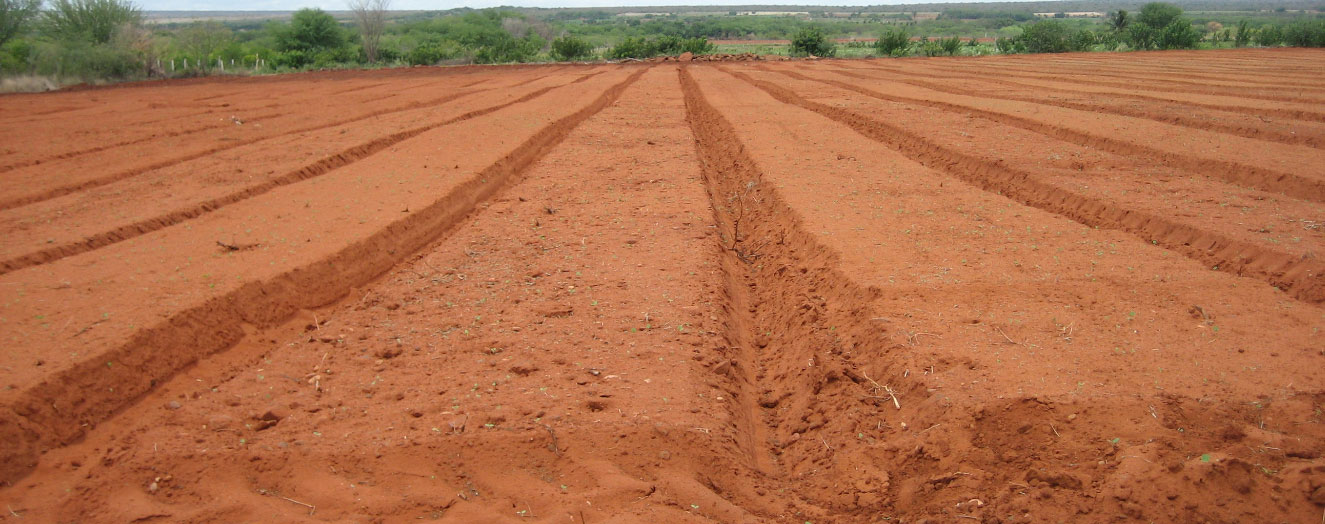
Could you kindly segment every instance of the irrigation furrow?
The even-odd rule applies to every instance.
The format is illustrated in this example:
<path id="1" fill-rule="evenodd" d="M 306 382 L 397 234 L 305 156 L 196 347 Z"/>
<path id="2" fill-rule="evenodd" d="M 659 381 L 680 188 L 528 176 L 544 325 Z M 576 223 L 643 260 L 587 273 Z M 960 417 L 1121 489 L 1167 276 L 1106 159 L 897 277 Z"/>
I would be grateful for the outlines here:
<path id="1" fill-rule="evenodd" d="M 1092 95 L 1101 94 L 1112 97 L 1147 102 L 1156 102 L 1168 104 L 1178 104 L 1201 108 L 1231 112 L 1255 116 L 1283 118 L 1316 122 L 1325 122 L 1325 112 L 1279 107 L 1262 107 L 1201 102 L 1184 99 L 1140 94 L 1117 88 L 1080 86 L 1074 88 L 1060 87 L 1015 82 L 1001 76 L 997 77 L 986 74 L 973 74 L 969 75 L 938 73 L 927 71 L 908 70 L 903 73 L 907 76 L 922 76 L 934 79 L 947 79 L 970 80 L 1041 90 L 1068 93 L 1079 95 Z M 891 72 L 902 72 L 894 70 L 885 70 Z M 1032 82 L 1036 79 L 1024 79 Z"/>
<path id="2" fill-rule="evenodd" d="M 1325 303 L 1325 264 L 1266 249 L 1219 234 L 1182 224 L 1161 216 L 1108 204 L 1039 180 L 1029 172 L 961 153 L 928 140 L 901 127 L 848 110 L 809 100 L 780 85 L 751 77 L 746 73 L 719 68 L 759 88 L 781 102 L 808 109 L 845 125 L 864 136 L 882 143 L 915 161 L 953 176 L 977 187 L 1005 196 L 1023 204 L 1061 215 L 1090 226 L 1122 230 L 1196 260 L 1216 270 L 1260 279 L 1300 300 L 1315 304 Z"/>
<path id="3" fill-rule="evenodd" d="M 1170 74 L 1176 77 L 1213 81 L 1227 81 L 1233 78 L 1244 87 L 1262 86 L 1287 89 L 1298 88 L 1324 89 L 1317 83 L 1312 83 L 1306 78 L 1289 74 L 1282 70 L 1276 71 L 1272 69 L 1260 71 L 1249 68 L 1224 68 L 1220 69 L 1206 68 L 1197 69 L 1180 67 L 1173 65 L 1155 65 L 1137 64 L 1103 61 L 1079 62 L 1066 62 L 1044 61 L 1044 65 L 1061 67 L 1076 71 L 1096 69 L 1102 67 L 1108 67 L 1115 71 L 1142 75 L 1149 74 Z M 1262 79 L 1252 75 L 1266 74 L 1270 78 Z M 1212 72 L 1222 72 L 1223 75 L 1211 75 Z M 1291 82 L 1300 79 L 1304 82 Z"/>
<path id="4" fill-rule="evenodd" d="M 475 90 L 454 93 L 425 101 L 415 102 L 387 109 L 373 111 L 353 117 L 313 125 L 293 130 L 277 135 L 256 137 L 245 140 L 237 140 L 224 145 L 193 152 L 166 160 L 73 184 L 58 187 L 37 193 L 0 200 L 0 211 L 55 198 L 76 192 L 99 187 L 156 170 L 172 166 L 225 151 L 258 143 L 282 136 L 309 132 L 352 123 L 380 116 L 447 103 L 484 90 Z"/>
<path id="5" fill-rule="evenodd" d="M 136 138 L 89 148 L 64 152 L 47 157 L 27 160 L 0 166 L 0 173 L 54 161 L 63 160 L 110 150 L 115 148 L 189 135 L 211 130 L 216 130 L 219 126 L 212 124 L 176 131 Z M 288 114 L 282 112 L 253 116 L 245 119 L 252 121 L 263 121 L 280 117 Z"/>
<path id="6" fill-rule="evenodd" d="M 1131 82 L 1154 83 L 1158 82 L 1200 88 L 1216 88 L 1222 91 L 1238 89 L 1273 90 L 1292 90 L 1312 92 L 1320 95 L 1325 89 L 1318 83 L 1277 83 L 1273 80 L 1259 81 L 1254 79 L 1231 81 L 1229 76 L 1213 76 L 1170 71 L 1166 69 L 1146 71 L 1127 71 L 1119 67 L 1111 66 L 1108 72 L 1095 70 L 1090 72 L 1088 76 L 1118 79 Z M 1049 71 L 1052 67 L 1046 67 L 1029 70 L 1021 68 L 1006 67 L 1000 64 L 986 64 L 987 67 L 1020 72 L 1031 72 L 1044 73 Z M 1077 76 L 1082 74 L 1083 68 L 1069 66 L 1053 73 Z"/>
<path id="7" fill-rule="evenodd" d="M 252 282 L 186 310 L 176 312 L 157 325 L 136 330 L 130 340 L 121 341 L 103 355 L 69 366 L 14 396 L 11 404 L 0 407 L 0 435 L 6 436 L 6 446 L 0 450 L 0 481 L 11 482 L 30 471 L 41 448 L 65 445 L 78 439 L 87 426 L 95 425 L 137 399 L 163 381 L 199 359 L 232 346 L 243 338 L 245 324 L 277 325 L 303 308 L 317 307 L 336 300 L 353 287 L 363 285 L 461 223 L 480 205 L 520 178 L 520 174 L 563 141 L 577 126 L 613 103 L 648 69 L 642 68 L 607 89 L 583 107 L 540 128 L 510 152 L 427 205 L 377 229 L 374 234 L 348 243 L 327 257 L 286 270 L 268 280 Z M 108 369 L 106 361 L 124 364 Z"/>
<path id="8" fill-rule="evenodd" d="M 1024 129 L 1063 141 L 1116 154 L 1132 156 L 1143 155 L 1154 159 L 1156 163 L 1173 166 L 1203 176 L 1216 177 L 1230 183 L 1261 190 L 1281 193 L 1294 197 L 1325 203 L 1325 181 L 1315 180 L 1253 166 L 1180 154 L 1131 142 L 1048 124 L 1027 118 L 978 108 L 967 105 L 907 96 L 887 94 L 846 82 L 812 77 L 788 70 L 778 70 L 784 75 L 801 80 L 818 82 L 886 101 L 921 105 L 947 111 L 974 115 L 998 123 Z"/>
<path id="9" fill-rule="evenodd" d="M 1156 91 L 1172 96 L 1217 96 L 1223 98 L 1233 97 L 1228 91 L 1212 90 L 1205 92 L 1196 92 L 1146 86 L 1132 83 L 1100 82 L 1070 78 L 1070 74 L 1051 75 L 1019 73 L 985 69 L 985 67 L 963 64 L 962 69 L 967 74 L 976 75 L 980 78 L 1012 79 L 1060 83 L 1073 85 L 1073 90 L 1087 91 L 1120 89 L 1123 94 L 1117 95 L 1144 100 L 1174 101 L 1161 95 L 1145 95 L 1136 93 L 1137 90 Z M 871 71 L 884 71 L 905 75 L 919 74 L 935 78 L 946 78 L 951 76 L 946 68 L 940 73 L 882 64 L 875 61 L 863 62 L 858 66 L 853 64 L 849 68 Z M 1309 110 L 1281 109 L 1262 110 L 1255 108 L 1260 114 L 1319 121 L 1325 121 L 1325 114 Z M 1290 102 L 1307 105 L 1312 101 L 1292 97 L 1275 97 L 1269 98 L 1238 94 L 1236 98 L 1261 100 L 1271 102 Z M 1225 104 L 1210 104 L 1202 102 L 1184 102 L 1203 107 L 1247 112 L 1247 108 Z M 843 62 L 839 65 L 846 65 L 850 62 Z"/>
<path id="10" fill-rule="evenodd" d="M 894 341 L 874 321 L 874 305 L 882 291 L 862 286 L 842 270 L 838 254 L 805 228 L 799 214 L 787 204 L 775 186 L 764 179 L 757 162 L 742 144 L 733 126 L 707 98 L 691 73 L 684 66 L 679 73 L 706 187 L 719 231 L 726 291 L 727 339 L 739 408 L 736 418 L 745 421 L 752 462 L 764 473 L 793 478 L 814 464 L 829 481 L 858 486 L 876 481 L 872 472 L 845 462 L 823 466 L 821 436 L 850 433 L 852 421 L 823 421 L 826 413 L 848 412 L 870 402 L 859 394 L 874 383 L 851 357 L 856 354 L 883 368 Z M 844 504 L 841 498 L 801 487 L 793 491 L 816 506 L 850 514 L 879 509 L 883 501 Z M 850 457 L 865 450 L 865 442 L 838 442 L 835 454 Z M 895 393 L 918 392 L 926 387 L 917 380 Z"/>
<path id="11" fill-rule="evenodd" d="M 1159 114 L 1131 106 L 1077 102 L 1053 98 L 1016 95 L 994 90 L 974 90 L 949 87 L 939 83 L 903 77 L 898 77 L 895 81 L 945 93 L 991 99 L 998 99 L 1048 105 L 1096 113 L 1107 113 L 1150 120 L 1162 123 L 1221 133 L 1253 139 L 1272 141 L 1286 144 L 1325 148 L 1325 138 L 1309 135 L 1301 135 L 1276 131 L 1254 126 L 1242 126 L 1195 118 L 1169 112 Z M 853 71 L 838 69 L 831 72 L 862 80 L 881 80 L 880 78 Z M 967 78 L 972 80 L 1013 87 L 1026 87 L 1012 82 Z M 1068 91 L 1037 88 L 1043 91 Z M 963 78 L 953 74 L 950 78 Z"/>
<path id="12" fill-rule="evenodd" d="M 431 130 L 488 114 L 516 104 L 530 101 L 560 86 L 550 86 L 535 91 L 513 100 L 476 110 L 439 122 L 413 128 L 360 144 L 259 184 L 161 215 L 142 220 L 89 236 L 79 241 L 51 247 L 0 262 L 0 275 L 27 267 L 43 264 L 94 250 L 193 219 L 224 207 L 268 192 L 277 188 L 315 178 L 368 157 L 382 150 Z"/>
<path id="13" fill-rule="evenodd" d="M 1060 81 L 1090 86 L 1101 86 L 1170 93 L 1182 93 L 1206 95 L 1224 95 L 1235 94 L 1240 97 L 1254 99 L 1285 102 L 1314 103 L 1325 103 L 1325 98 L 1310 98 L 1288 94 L 1281 95 L 1264 93 L 1267 89 L 1223 87 L 1205 88 L 1205 84 L 1196 84 L 1181 88 L 1171 86 L 1155 85 L 1158 83 L 1173 82 L 1159 78 L 1147 77 L 1130 78 L 1131 81 L 1117 81 L 1099 80 L 1095 76 L 1077 73 L 1060 73 L 1048 75 L 1039 70 L 1014 68 L 993 68 L 981 67 L 978 72 L 998 76 Z"/>

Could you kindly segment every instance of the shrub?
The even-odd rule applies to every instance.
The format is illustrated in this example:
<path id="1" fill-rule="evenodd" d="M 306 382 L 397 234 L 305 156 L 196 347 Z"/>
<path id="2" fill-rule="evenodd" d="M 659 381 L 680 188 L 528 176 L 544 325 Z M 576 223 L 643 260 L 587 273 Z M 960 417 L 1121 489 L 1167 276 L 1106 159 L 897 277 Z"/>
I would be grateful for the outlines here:
<path id="1" fill-rule="evenodd" d="M 1018 38 L 1024 51 L 1032 53 L 1057 53 L 1066 52 L 1072 49 L 1071 38 L 1071 31 L 1066 24 L 1056 20 L 1042 20 L 1025 27 L 1022 34 Z"/>
<path id="2" fill-rule="evenodd" d="M 632 58 L 641 59 L 656 56 L 657 53 L 654 44 L 642 37 L 627 37 L 608 50 L 608 57 L 612 59 L 621 59 Z"/>
<path id="3" fill-rule="evenodd" d="M 437 44 L 425 44 L 416 47 L 407 53 L 404 58 L 407 63 L 411 65 L 435 65 L 448 57 L 442 47 Z"/>
<path id="4" fill-rule="evenodd" d="M 642 59 L 662 55 L 674 56 L 686 52 L 694 54 L 705 54 L 712 53 L 715 47 L 705 37 L 683 38 L 669 35 L 661 37 L 655 40 L 649 40 L 641 37 L 635 38 L 628 37 L 610 49 L 607 54 L 608 58 L 615 59 L 635 58 Z"/>
<path id="5" fill-rule="evenodd" d="M 1163 49 L 1193 49 L 1202 37 L 1189 20 L 1182 17 L 1182 9 L 1174 5 L 1160 2 L 1152 2 L 1144 6 L 1134 22 L 1127 26 L 1127 42 L 1133 49 L 1146 50 L 1158 48 Z"/>
<path id="6" fill-rule="evenodd" d="M 141 19 L 141 13 L 137 7 L 126 0 L 52 0 L 49 10 L 43 13 L 44 32 L 58 39 L 68 41 L 84 41 L 96 44 L 106 44 L 110 42 L 116 30 L 122 26 L 138 23 Z M 86 51 L 83 47 L 79 52 Z"/>
<path id="7" fill-rule="evenodd" d="M 141 63 L 131 52 L 106 45 L 100 45 L 87 42 L 42 43 L 33 50 L 31 58 L 32 70 L 35 74 L 65 79 L 77 79 L 85 81 L 132 78 L 141 71 Z"/>
<path id="8" fill-rule="evenodd" d="M 475 54 L 474 59 L 475 63 L 484 64 L 518 62 L 526 62 L 533 58 L 542 47 L 542 40 L 535 35 L 520 39 L 510 38 L 502 38 L 491 44 L 479 48 Z"/>
<path id="9" fill-rule="evenodd" d="M 1070 41 L 1070 47 L 1072 51 L 1081 52 L 1091 50 L 1098 40 L 1096 34 L 1089 30 L 1084 29 L 1072 34 Z"/>
<path id="10" fill-rule="evenodd" d="M 4 44 L 14 37 L 21 34 L 30 20 L 40 13 L 41 0 L 0 0 L 0 45 Z"/>
<path id="11" fill-rule="evenodd" d="M 281 27 L 276 33 L 278 47 L 282 50 L 295 50 L 309 52 L 339 48 L 346 45 L 346 37 L 342 29 L 333 17 L 320 9 L 310 8 L 304 8 L 294 13 L 288 26 Z"/>
<path id="12" fill-rule="evenodd" d="M 904 56 L 909 52 L 912 45 L 909 34 L 904 28 L 898 27 L 894 27 L 879 36 L 874 46 L 881 56 Z"/>
<path id="13" fill-rule="evenodd" d="M 593 46 L 586 41 L 572 36 L 563 36 L 552 41 L 551 46 L 551 55 L 558 60 L 567 61 L 582 59 L 592 56 Z"/>
<path id="14" fill-rule="evenodd" d="M 806 28 L 801 30 L 793 36 L 790 51 L 793 56 L 809 56 L 830 57 L 835 55 L 836 48 L 818 29 L 810 28 Z"/>
<path id="15" fill-rule="evenodd" d="M 1319 20 L 1315 21 L 1305 21 L 1296 23 L 1288 26 L 1283 33 L 1284 40 L 1287 45 L 1297 47 L 1325 47 L 1325 20 Z"/>
<path id="16" fill-rule="evenodd" d="M 931 41 L 926 38 L 921 40 L 920 51 L 924 56 L 929 57 L 943 56 L 945 52 L 939 41 Z"/>
<path id="17" fill-rule="evenodd" d="M 942 49 L 943 53 L 949 56 L 953 56 L 959 53 L 962 43 L 959 37 L 953 36 L 953 37 L 942 39 L 938 41 L 938 45 Z"/>
<path id="18" fill-rule="evenodd" d="M 1160 49 L 1194 49 L 1202 37 L 1196 28 L 1186 19 L 1178 18 L 1160 30 L 1156 39 L 1156 46 Z"/>
<path id="19" fill-rule="evenodd" d="M 1256 41 L 1257 45 L 1268 47 L 1273 47 L 1281 45 L 1284 41 L 1284 32 L 1278 25 L 1266 25 L 1259 30 L 1256 35 Z"/>
<path id="20" fill-rule="evenodd" d="M 1248 21 L 1244 19 L 1240 21 L 1237 26 L 1236 36 L 1234 41 L 1236 47 L 1245 47 L 1251 42 L 1251 32 Z"/>
<path id="21" fill-rule="evenodd" d="M 1001 37 L 996 39 L 995 43 L 995 47 L 998 52 L 1002 54 L 1013 54 L 1026 52 L 1024 44 L 1019 38 L 1013 38 Z"/>
<path id="22" fill-rule="evenodd" d="M 665 55 L 672 56 L 681 54 L 687 52 L 698 55 L 712 53 L 715 47 L 707 41 L 705 37 L 687 38 L 683 38 L 667 35 L 658 38 L 653 44 L 654 51 L 656 55 Z"/>

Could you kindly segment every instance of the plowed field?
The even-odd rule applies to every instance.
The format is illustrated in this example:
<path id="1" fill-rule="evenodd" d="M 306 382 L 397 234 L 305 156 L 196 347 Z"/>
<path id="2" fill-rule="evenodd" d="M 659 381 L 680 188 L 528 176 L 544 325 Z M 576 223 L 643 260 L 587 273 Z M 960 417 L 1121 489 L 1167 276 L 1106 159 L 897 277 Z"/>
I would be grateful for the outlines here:
<path id="1" fill-rule="evenodd" d="M 962 522 L 1318 522 L 1325 506 L 1325 99 L 1325 52 L 1290 49 L 936 59 L 438 68 L 152 83 L 0 99 L 0 505 L 0 520 L 19 522 Z"/>

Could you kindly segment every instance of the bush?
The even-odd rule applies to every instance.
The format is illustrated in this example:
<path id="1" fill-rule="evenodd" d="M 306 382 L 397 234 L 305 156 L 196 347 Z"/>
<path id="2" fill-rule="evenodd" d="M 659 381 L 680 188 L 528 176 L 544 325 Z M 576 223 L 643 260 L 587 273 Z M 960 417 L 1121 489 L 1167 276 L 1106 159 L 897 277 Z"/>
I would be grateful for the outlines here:
<path id="1" fill-rule="evenodd" d="M 943 53 L 949 56 L 953 56 L 959 53 L 962 43 L 959 37 L 953 36 L 953 37 L 942 39 L 938 41 L 938 44 Z"/>
<path id="2" fill-rule="evenodd" d="M 313 54 L 307 51 L 291 49 L 293 50 L 278 51 L 273 53 L 268 60 L 270 64 L 278 68 L 301 69 L 311 64 L 313 60 Z"/>
<path id="3" fill-rule="evenodd" d="M 1070 47 L 1072 51 L 1081 52 L 1090 51 L 1097 42 L 1098 39 L 1095 33 L 1089 30 L 1083 29 L 1073 34 L 1070 40 Z"/>
<path id="4" fill-rule="evenodd" d="M 1156 40 L 1156 46 L 1160 49 L 1194 49 L 1202 37 L 1196 28 L 1186 19 L 1178 18 L 1159 31 Z"/>
<path id="5" fill-rule="evenodd" d="M 646 39 L 641 37 L 627 37 L 608 50 L 608 57 L 612 59 L 621 59 L 632 58 L 641 59 L 656 56 L 656 49 L 654 45 Z"/>
<path id="6" fill-rule="evenodd" d="M 1127 25 L 1127 41 L 1131 48 L 1141 50 L 1158 49 L 1193 49 L 1202 37 L 1189 20 L 1183 18 L 1181 8 L 1171 4 L 1155 2 L 1144 5 L 1135 22 Z"/>
<path id="7" fill-rule="evenodd" d="M 903 56 L 909 53 L 912 44 L 909 33 L 903 28 L 899 27 L 894 27 L 879 36 L 874 46 L 880 55 L 887 56 Z"/>
<path id="8" fill-rule="evenodd" d="M 294 50 L 308 52 L 314 52 L 341 48 L 346 45 L 346 35 L 334 18 L 320 9 L 306 8 L 294 13 L 288 26 L 281 27 L 275 31 L 278 48 L 282 50 Z"/>
<path id="9" fill-rule="evenodd" d="M 660 37 L 654 42 L 653 47 L 656 55 L 662 55 L 673 56 L 688 52 L 698 55 L 712 53 L 715 47 L 704 37 L 688 38 L 682 38 L 668 35 Z"/>
<path id="10" fill-rule="evenodd" d="M 116 30 L 122 26 L 138 23 L 141 19 L 141 13 L 136 6 L 126 0 L 53 0 L 50 5 L 50 9 L 43 13 L 43 29 L 45 33 L 58 39 L 68 41 L 83 41 L 95 44 L 106 44 L 110 42 Z M 79 52 L 86 51 L 85 46 Z"/>
<path id="11" fill-rule="evenodd" d="M 84 81 L 111 79 L 128 79 L 136 77 L 141 71 L 141 63 L 131 52 L 106 45 L 102 45 L 85 42 L 69 42 L 65 43 L 47 43 L 36 46 L 31 55 L 32 70 L 35 74 L 65 79 L 76 79 Z"/>
<path id="12" fill-rule="evenodd" d="M 1024 53 L 1026 50 L 1023 41 L 1019 38 L 1013 38 L 1001 37 L 996 39 L 995 43 L 995 47 L 998 52 L 1002 54 L 1009 54 Z"/>
<path id="13" fill-rule="evenodd" d="M 1319 20 L 1315 21 L 1305 21 L 1296 23 L 1288 26 L 1283 33 L 1284 41 L 1287 45 L 1297 47 L 1325 47 L 1325 20 Z"/>
<path id="14" fill-rule="evenodd" d="M 1024 51 L 1032 53 L 1057 53 L 1066 52 L 1072 49 L 1070 28 L 1062 22 L 1057 20 L 1042 20 L 1025 27 L 1022 34 L 1018 38 Z"/>
<path id="15" fill-rule="evenodd" d="M 1259 30 L 1256 35 L 1256 43 L 1261 46 L 1268 47 L 1273 47 L 1281 45 L 1284 41 L 1284 32 L 1278 25 L 1266 25 Z"/>
<path id="16" fill-rule="evenodd" d="M 1234 41 L 1236 47 L 1246 47 L 1251 41 L 1251 32 L 1248 21 L 1246 19 L 1239 21 L 1237 28 L 1236 36 Z"/>
<path id="17" fill-rule="evenodd" d="M 689 38 L 682 38 L 674 36 L 664 36 L 654 40 L 650 40 L 640 37 L 633 38 L 629 37 L 623 40 L 609 50 L 607 56 L 612 59 L 623 59 L 628 58 L 643 59 L 661 55 L 675 56 L 685 52 L 696 54 L 707 54 L 713 52 L 714 46 L 703 37 Z"/>
<path id="18" fill-rule="evenodd" d="M 0 73 L 9 74 L 16 74 L 28 71 L 30 58 L 34 50 L 34 46 L 32 42 L 22 39 L 8 41 L 0 46 Z"/>
<path id="19" fill-rule="evenodd" d="M 510 37 L 499 39 L 491 44 L 480 47 L 475 54 L 474 59 L 475 63 L 484 64 L 519 62 L 526 62 L 533 58 L 542 47 L 543 41 L 536 34 L 525 38 L 517 39 Z"/>
<path id="20" fill-rule="evenodd" d="M 0 46 L 17 36 L 22 34 L 30 21 L 40 13 L 41 0 L 0 0 Z"/>
<path id="21" fill-rule="evenodd" d="M 809 56 L 830 57 L 835 55 L 835 47 L 818 29 L 810 28 L 806 28 L 801 30 L 793 36 L 790 51 L 793 56 Z"/>
<path id="22" fill-rule="evenodd" d="M 593 46 L 584 40 L 576 38 L 572 36 L 563 36 L 552 41 L 551 46 L 551 55 L 558 60 L 567 61 L 582 59 L 592 56 Z"/>
<path id="23" fill-rule="evenodd" d="M 452 46 L 448 46 L 441 43 L 428 43 L 416 47 L 404 55 L 404 61 L 411 65 L 434 65 L 446 60 L 459 56 L 459 50 Z"/>

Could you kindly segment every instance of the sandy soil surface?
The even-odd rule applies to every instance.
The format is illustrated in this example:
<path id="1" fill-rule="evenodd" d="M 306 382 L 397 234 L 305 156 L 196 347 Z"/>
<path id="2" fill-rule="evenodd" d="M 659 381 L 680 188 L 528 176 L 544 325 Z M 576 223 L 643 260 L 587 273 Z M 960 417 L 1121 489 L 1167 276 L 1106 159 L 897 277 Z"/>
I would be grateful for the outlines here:
<path id="1" fill-rule="evenodd" d="M 19 522 L 965 522 L 1316 522 L 1325 510 L 1325 151 L 1320 52 L 1289 49 L 898 60 L 436 68 L 175 82 L 0 97 L 0 338 L 0 520 Z"/>

